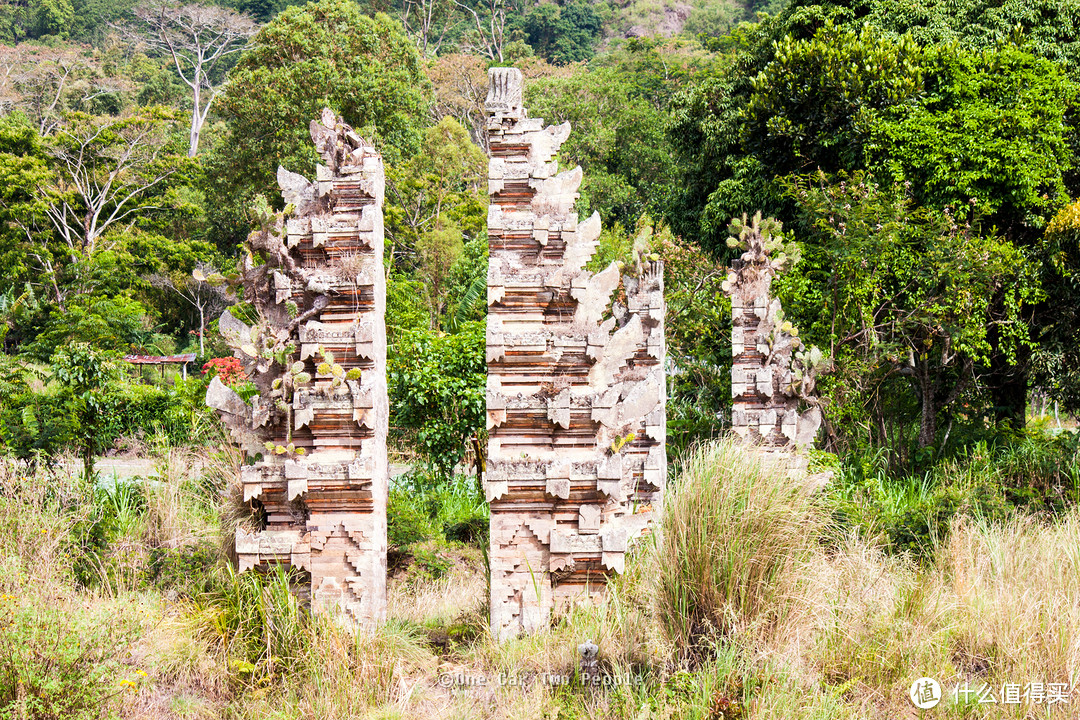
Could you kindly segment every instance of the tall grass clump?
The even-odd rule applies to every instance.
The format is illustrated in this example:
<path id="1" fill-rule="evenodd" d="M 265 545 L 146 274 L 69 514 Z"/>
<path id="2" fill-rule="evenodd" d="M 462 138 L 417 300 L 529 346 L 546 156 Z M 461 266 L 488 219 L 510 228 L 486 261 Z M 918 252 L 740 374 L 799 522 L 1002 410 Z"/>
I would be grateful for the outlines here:
<path id="1" fill-rule="evenodd" d="M 782 576 L 811 554 L 824 529 L 824 517 L 804 485 L 790 478 L 782 464 L 768 461 L 730 438 L 691 451 L 665 502 L 661 534 L 654 548 L 653 564 L 658 618 L 669 638 L 685 656 L 710 635 L 727 635 L 770 620 L 777 610 L 776 595 Z"/>
<path id="2" fill-rule="evenodd" d="M 244 680 L 257 682 L 277 678 L 283 673 L 294 671 L 308 655 L 312 641 L 312 632 L 307 613 L 292 592 L 294 578 L 282 568 L 276 567 L 264 576 L 256 572 L 237 574 L 231 566 L 226 566 L 224 579 L 217 588 L 199 598 L 200 612 L 207 620 L 207 631 L 229 658 L 230 669 Z"/>
<path id="3" fill-rule="evenodd" d="M 984 670 L 994 681 L 1005 682 L 1014 677 L 1032 677 L 1076 685 L 1080 658 L 1080 509 L 1073 508 L 1048 524 L 1032 517 L 1019 517 L 1003 525 L 959 520 L 938 559 L 937 574 L 956 598 L 955 622 L 955 659 L 961 670 Z"/>

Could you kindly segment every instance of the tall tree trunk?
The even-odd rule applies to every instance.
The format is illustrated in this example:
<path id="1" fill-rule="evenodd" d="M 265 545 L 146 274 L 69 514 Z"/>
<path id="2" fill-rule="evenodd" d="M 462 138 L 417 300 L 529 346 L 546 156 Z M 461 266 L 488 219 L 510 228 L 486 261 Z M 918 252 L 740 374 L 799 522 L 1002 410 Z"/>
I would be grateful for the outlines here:
<path id="1" fill-rule="evenodd" d="M 190 132 L 188 157 L 195 157 L 197 153 L 200 136 L 202 121 L 202 117 L 200 114 L 200 93 L 197 83 L 195 84 L 193 98 L 193 107 Z"/>
<path id="2" fill-rule="evenodd" d="M 929 447 L 933 445 L 936 433 L 936 418 L 937 406 L 934 396 L 934 386 L 930 378 L 929 363 L 924 361 L 917 368 L 919 385 L 921 393 L 921 409 L 920 428 L 918 438 L 918 445 L 920 449 Z"/>

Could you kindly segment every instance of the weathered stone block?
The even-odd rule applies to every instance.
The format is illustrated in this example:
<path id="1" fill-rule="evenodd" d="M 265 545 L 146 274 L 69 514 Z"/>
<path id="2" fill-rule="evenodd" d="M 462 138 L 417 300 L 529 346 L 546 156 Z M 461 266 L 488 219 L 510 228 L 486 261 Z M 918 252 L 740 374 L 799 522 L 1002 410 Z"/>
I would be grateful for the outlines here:
<path id="1" fill-rule="evenodd" d="M 329 111 L 311 125 L 312 138 L 326 163 L 317 167 L 315 183 L 281 168 L 277 174 L 286 202 L 294 204 L 296 214 L 259 236 L 271 273 L 246 273 L 245 283 L 264 282 L 269 287 L 248 287 L 255 298 L 269 297 L 271 305 L 257 308 L 270 327 L 251 329 L 230 316 L 222 318 L 223 335 L 236 347 L 257 343 L 299 348 L 283 367 L 237 350 L 261 392 L 251 407 L 226 388 L 212 386 L 207 403 L 221 412 L 249 453 L 262 458 L 241 470 L 245 499 L 260 504 L 268 521 L 263 529 L 237 531 L 236 540 L 241 570 L 275 563 L 290 564 L 310 572 L 312 610 L 333 613 L 351 625 L 369 625 L 385 617 L 386 499 L 389 469 L 386 456 L 388 402 L 386 382 L 385 285 L 382 258 L 382 210 L 384 173 L 378 152 Z M 293 301 L 307 319 L 296 327 L 282 305 Z M 345 276 L 334 258 L 349 258 L 354 268 Z M 336 358 L 332 371 L 317 372 L 332 351 Z M 375 298 L 358 310 L 356 294 Z"/>

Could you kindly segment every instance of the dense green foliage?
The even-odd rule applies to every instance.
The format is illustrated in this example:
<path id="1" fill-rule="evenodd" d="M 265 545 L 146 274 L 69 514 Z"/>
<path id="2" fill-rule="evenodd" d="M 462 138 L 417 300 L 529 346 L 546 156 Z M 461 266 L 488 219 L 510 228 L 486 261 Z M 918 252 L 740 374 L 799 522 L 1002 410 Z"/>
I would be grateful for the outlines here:
<path id="1" fill-rule="evenodd" d="M 239 177 L 258 189 L 271 184 L 277 162 L 303 173 L 312 174 L 314 155 L 307 124 L 326 106 L 342 115 L 361 134 L 377 144 L 391 163 L 418 150 L 420 126 L 426 114 L 427 88 L 417 54 L 393 19 L 385 15 L 364 16 L 354 4 L 343 1 L 325 0 L 316 4 L 289 9 L 262 29 L 232 73 L 220 110 L 230 130 L 227 153 Z"/>
<path id="2" fill-rule="evenodd" d="M 1074 201 L 1058 213 L 1047 227 L 1042 282 L 1046 295 L 1047 314 L 1052 314 L 1057 320 L 1043 329 L 1033 362 L 1035 369 L 1035 378 L 1070 414 L 1080 413 L 1080 343 L 1076 343 L 1076 328 L 1080 326 L 1080 201 Z"/>
<path id="3" fill-rule="evenodd" d="M 388 162 L 394 163 L 418 151 L 430 90 L 415 48 L 394 20 L 385 15 L 367 16 L 350 0 L 323 0 L 317 3 L 287 9 L 261 30 L 234 69 L 218 109 L 228 132 L 207 159 L 207 191 L 226 202 L 212 211 L 212 218 L 219 231 L 238 243 L 246 233 L 246 210 L 257 192 L 275 200 L 278 196 L 275 175 L 278 166 L 313 177 L 316 160 L 308 125 L 326 106 L 342 116 L 364 137 L 376 144 Z"/>
<path id="4" fill-rule="evenodd" d="M 1059 380 L 1069 376 L 1060 331 L 1069 282 L 1053 265 L 1048 223 L 1076 192 L 1076 135 L 1073 123 L 1077 97 L 1071 64 L 1061 61 L 1073 49 L 1047 40 L 1058 32 L 1054 13 L 1076 14 L 1062 3 L 1035 11 L 1010 5 L 997 14 L 973 3 L 960 10 L 940 3 L 905 13 L 887 3 L 794 3 L 780 14 L 732 35 L 733 70 L 703 80 L 676 96 L 670 129 L 682 178 L 663 214 L 677 231 L 724 257 L 727 220 L 757 207 L 784 219 L 809 260 L 780 285 L 788 313 L 813 343 L 830 348 L 837 374 L 824 381 L 828 440 L 835 447 L 889 446 L 899 462 L 928 457 L 909 448 L 943 448 L 955 423 L 1022 427 L 1033 371 L 1063 401 Z M 958 21 L 968 11 L 970 25 Z"/>
<path id="5" fill-rule="evenodd" d="M 601 67 L 566 78 L 549 78 L 528 86 L 528 101 L 531 112 L 551 123 L 570 122 L 574 130 L 560 153 L 569 163 L 580 164 L 585 174 L 581 187 L 582 205 L 600 213 L 604 223 L 619 222 L 631 226 L 643 212 L 657 210 L 676 174 L 670 145 L 664 133 L 664 113 L 647 99 L 632 83 L 632 79 L 615 67 Z"/>
<path id="6" fill-rule="evenodd" d="M 470 447 L 469 441 L 478 442 L 486 417 L 485 387 L 486 367 L 484 360 L 485 335 L 482 323 L 469 322 L 456 334 L 440 335 L 424 330 L 410 331 L 399 337 L 393 348 L 388 374 L 396 428 L 408 433 L 410 444 L 433 469 L 448 478 Z"/>
<path id="7" fill-rule="evenodd" d="M 163 434 L 169 441 L 178 444 L 197 442 L 206 430 L 211 415 L 204 404 L 206 382 L 201 376 L 176 381 L 173 387 L 157 387 L 125 377 L 112 356 L 92 349 L 83 343 L 63 346 L 50 360 L 47 372 L 36 366 L 23 367 L 6 360 L 0 368 L 0 390 L 6 399 L 0 410 L 0 438 L 7 452 L 22 459 L 51 458 L 81 447 L 84 456 L 104 452 L 123 439 Z"/>
<path id="8" fill-rule="evenodd" d="M 47 459 L 74 448 L 86 459 L 156 427 L 179 443 L 205 431 L 199 393 L 206 380 L 121 373 L 118 356 L 195 351 L 198 365 L 228 352 L 215 331 L 217 315 L 240 298 L 198 277 L 237 274 L 256 193 L 275 203 L 277 166 L 312 176 L 316 160 L 308 135 L 308 122 L 328 105 L 380 149 L 386 161 L 386 259 L 392 426 L 406 454 L 427 468 L 417 485 L 444 485 L 464 463 L 483 469 L 485 292 L 487 256 L 483 96 L 488 66 L 514 63 L 526 72 L 525 100 L 532 116 L 574 128 L 558 157 L 561 168 L 583 167 L 579 213 L 599 213 L 605 227 L 592 269 L 656 253 L 666 262 L 669 450 L 674 459 L 697 441 L 721 434 L 730 420 L 730 308 L 721 284 L 733 251 L 725 245 L 731 219 L 760 210 L 780 220 L 804 260 L 775 284 L 788 316 L 826 355 L 831 372 L 819 379 L 826 447 L 852 458 L 885 456 L 897 474 L 926 470 L 997 438 L 1014 438 L 1028 419 L 1028 399 L 1065 417 L 1080 410 L 1080 356 L 1075 339 L 1080 276 L 1076 123 L 1080 11 L 1072 0 L 927 2 L 914 7 L 891 0 L 692 3 L 675 9 L 650 2 L 357 3 L 350 0 L 223 0 L 215 5 L 246 14 L 261 26 L 242 52 L 217 65 L 205 91 L 214 95 L 194 158 L 189 156 L 191 96 L 167 51 L 149 42 L 133 1 L 32 0 L 0 9 L 0 92 L 0 338 L 3 344 L 0 438 L 7 453 Z M 109 370 L 95 381 L 74 371 L 99 365 Z"/>
<path id="9" fill-rule="evenodd" d="M 792 186 L 807 232 L 805 261 L 784 282 L 787 307 L 825 309 L 804 331 L 830 348 L 836 370 L 830 382 L 834 404 L 831 410 L 851 435 L 855 428 L 866 427 L 873 443 L 892 447 L 901 455 L 911 439 L 904 436 L 909 418 L 918 417 L 917 445 L 923 449 L 935 444 L 938 417 L 955 418 L 954 406 L 963 402 L 969 415 L 979 402 L 968 389 L 977 384 L 978 365 L 987 365 L 994 350 L 1015 356 L 1027 338 L 1021 310 L 1038 297 L 1037 282 L 1022 252 L 1002 237 L 983 237 L 945 210 L 937 211 L 916 205 L 903 185 L 883 190 L 861 174 L 831 181 L 823 174 Z M 889 436 L 888 422 L 903 417 L 899 438 Z M 995 320 L 1000 324 L 997 349 L 990 346 L 990 328 Z M 1001 297 L 1003 310 L 995 313 L 995 305 Z"/>
<path id="10" fill-rule="evenodd" d="M 518 24 L 528 43 L 538 54 L 553 63 L 560 64 L 588 60 L 594 54 L 594 46 L 600 37 L 601 23 L 590 3 L 579 0 L 567 2 L 540 3 L 519 17 Z"/>

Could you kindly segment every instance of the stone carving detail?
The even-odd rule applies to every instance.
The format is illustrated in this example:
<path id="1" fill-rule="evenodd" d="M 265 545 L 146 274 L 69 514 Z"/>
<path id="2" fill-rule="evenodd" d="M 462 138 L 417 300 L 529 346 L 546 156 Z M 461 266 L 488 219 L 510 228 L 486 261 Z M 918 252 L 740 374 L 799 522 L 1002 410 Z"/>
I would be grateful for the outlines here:
<path id="1" fill-rule="evenodd" d="M 238 528 L 235 543 L 241 570 L 285 563 L 310 574 L 310 601 L 315 612 L 333 612 L 351 624 L 371 624 L 385 617 L 388 394 L 386 380 L 385 291 L 383 267 L 383 224 L 384 170 L 379 152 L 327 109 L 311 123 L 311 136 L 323 159 L 313 182 L 279 167 L 277 178 L 287 205 L 284 214 L 262 209 L 262 227 L 248 238 L 249 250 L 265 259 L 265 264 L 249 263 L 244 272 L 245 298 L 258 310 L 259 322 L 251 327 L 226 312 L 219 326 L 260 392 L 247 404 L 215 378 L 206 401 L 219 411 L 234 437 L 250 455 L 262 454 L 262 459 L 242 470 L 243 493 L 261 518 L 258 528 Z"/>
<path id="2" fill-rule="evenodd" d="M 759 212 L 748 225 L 746 217 L 733 221 L 728 245 L 745 250 L 734 263 L 723 285 L 732 302 L 732 430 L 744 440 L 764 447 L 800 449 L 812 445 L 821 422 L 821 414 L 812 396 L 816 375 L 826 365 L 818 348 L 804 346 L 795 327 L 785 319 L 779 299 L 771 297 L 771 285 L 775 276 L 798 261 L 798 247 L 783 241 L 780 224 L 772 219 L 762 220 Z M 813 406 L 801 413 L 799 407 L 808 403 Z"/>
<path id="3" fill-rule="evenodd" d="M 666 478 L 663 267 L 659 261 L 638 263 L 637 271 L 625 275 L 617 262 L 595 274 L 584 269 L 596 249 L 601 226 L 597 214 L 580 223 L 573 209 L 582 177 L 581 168 L 560 172 L 554 155 L 570 133 L 569 123 L 549 128 L 522 108 L 522 76 L 517 69 L 497 68 L 489 71 L 488 120 L 490 206 L 487 344 L 487 416 L 489 447 L 484 489 L 491 507 L 491 626 L 501 639 L 546 626 L 555 603 L 601 593 L 610 574 L 622 571 L 628 544 L 644 532 L 659 510 Z"/>

